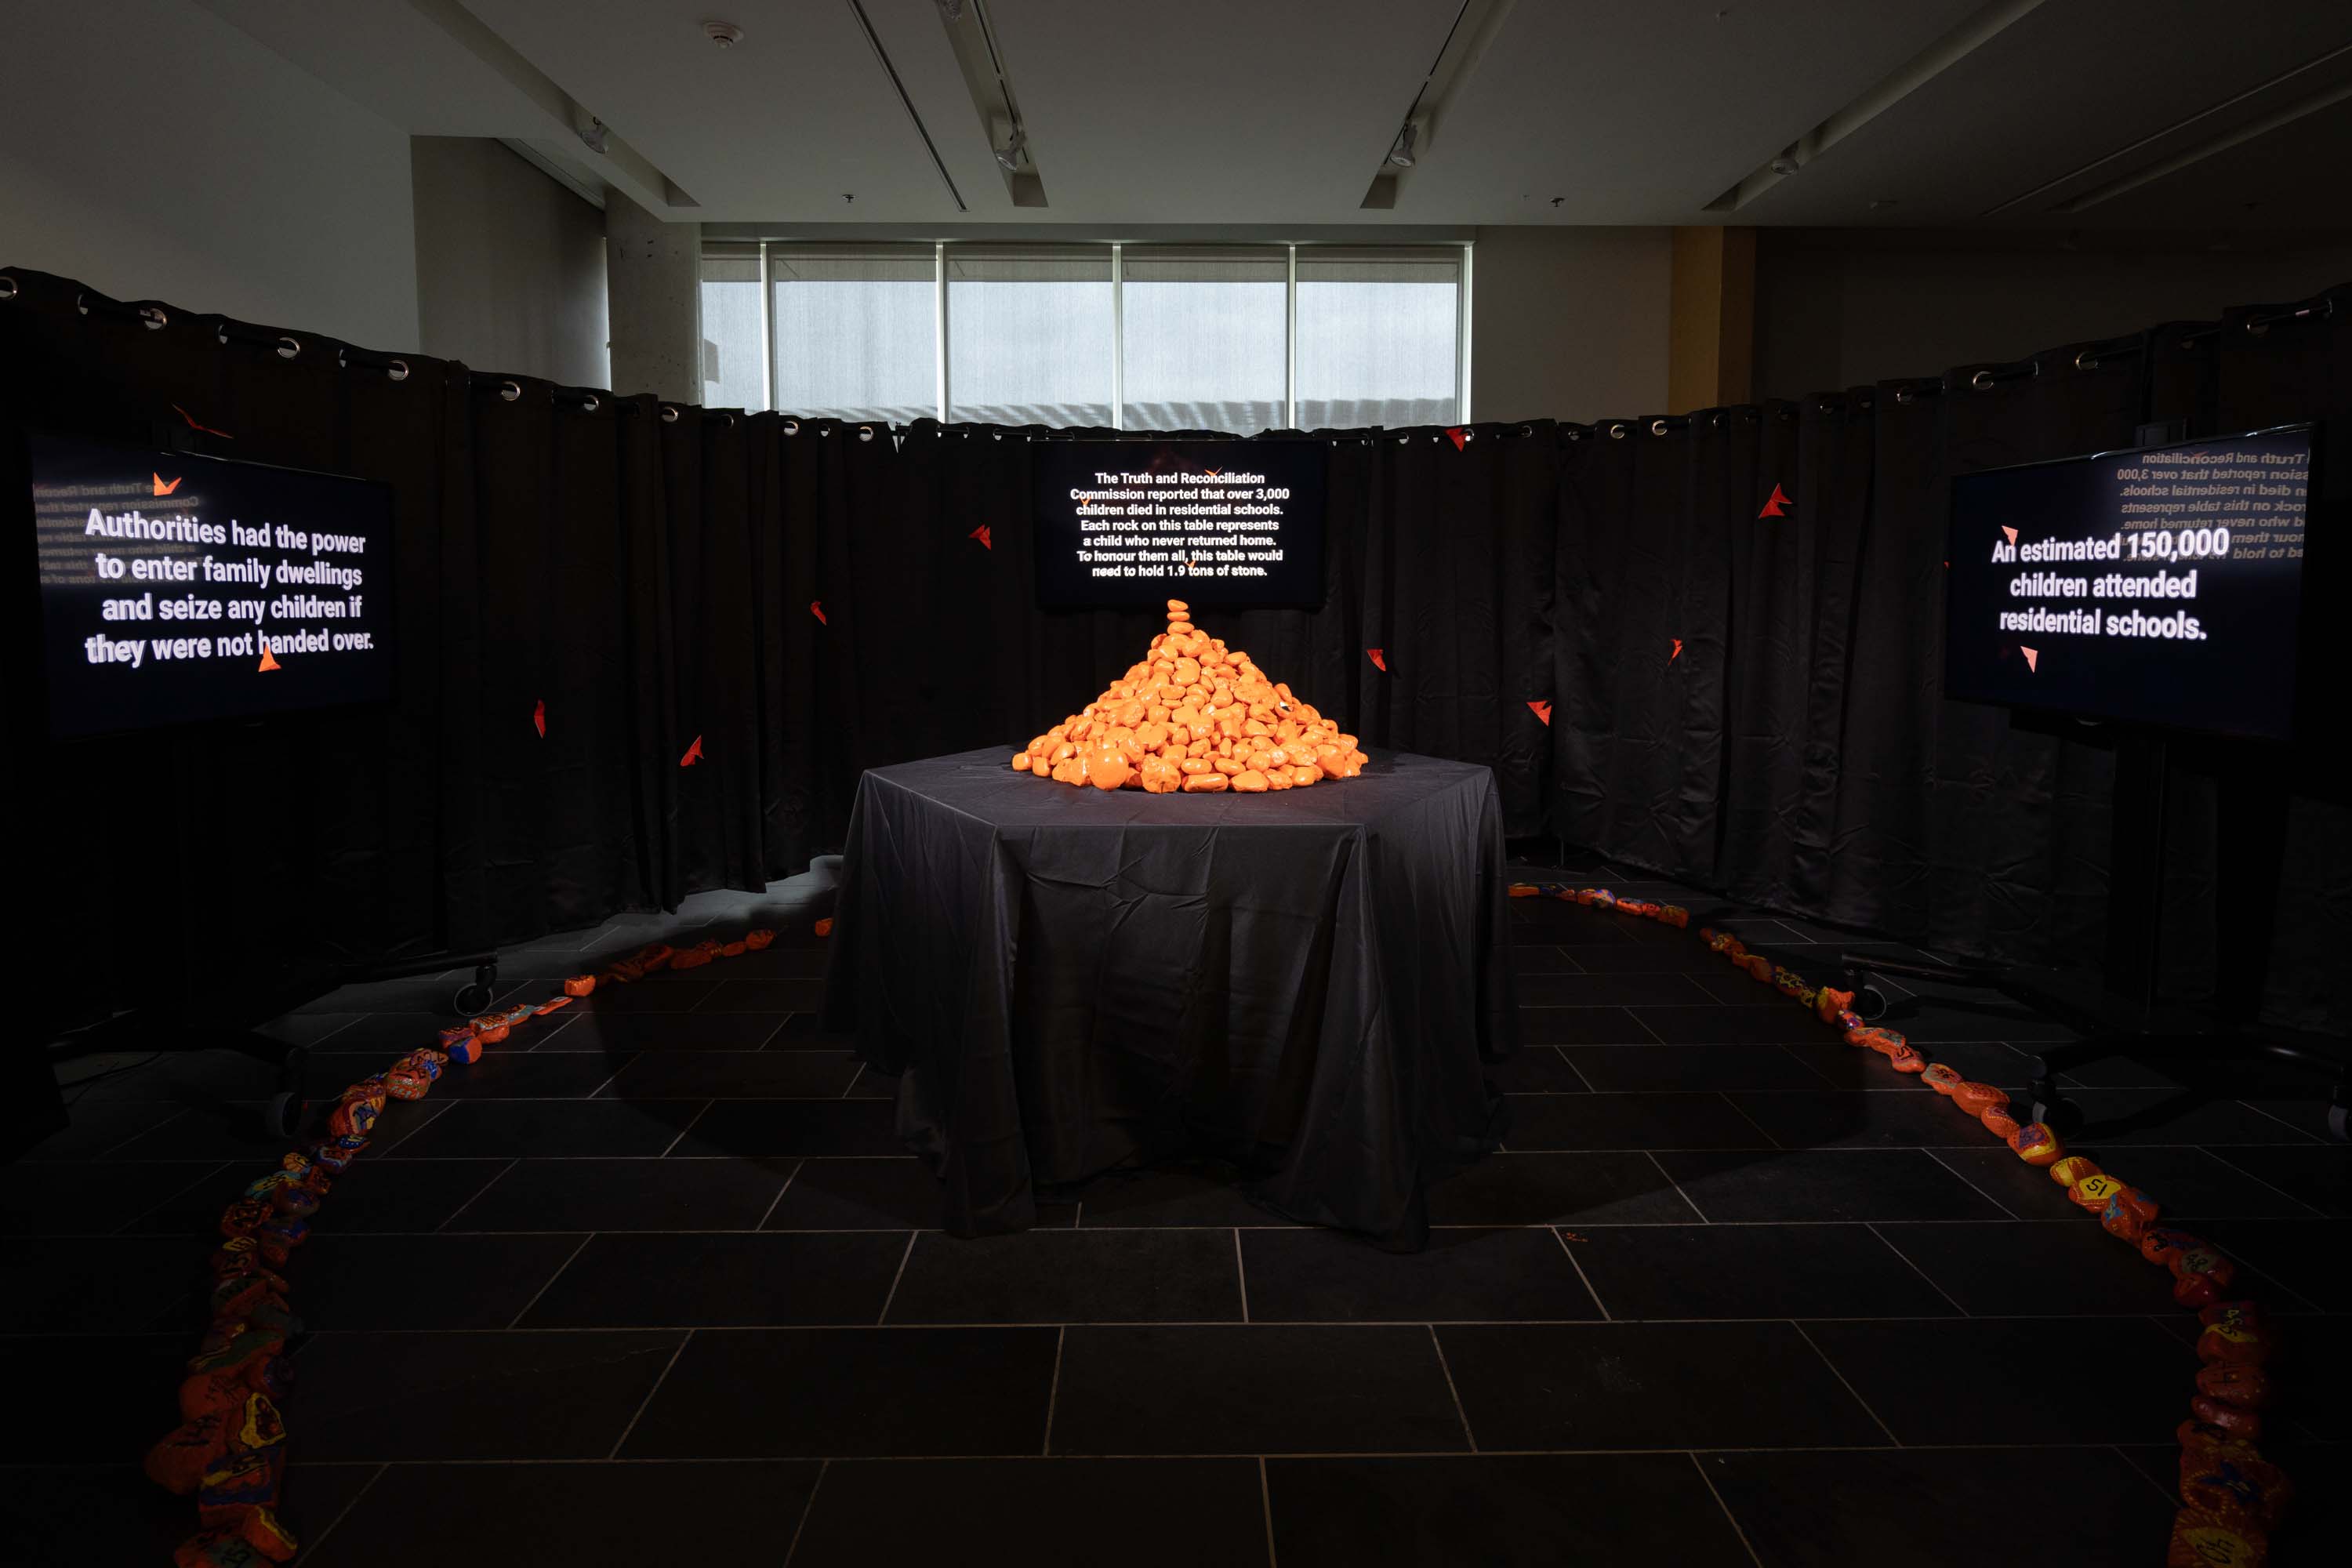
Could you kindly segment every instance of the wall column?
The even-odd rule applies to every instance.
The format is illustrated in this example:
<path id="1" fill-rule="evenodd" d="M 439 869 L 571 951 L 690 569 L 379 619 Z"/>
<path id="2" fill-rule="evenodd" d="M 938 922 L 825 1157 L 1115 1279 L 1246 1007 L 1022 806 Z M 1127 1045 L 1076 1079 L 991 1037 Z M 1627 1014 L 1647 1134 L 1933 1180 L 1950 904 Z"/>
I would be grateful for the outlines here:
<path id="1" fill-rule="evenodd" d="M 1669 413 L 1748 403 L 1753 398 L 1756 252 L 1755 231 L 1750 227 L 1685 226 L 1673 229 L 1669 347 Z"/>
<path id="2" fill-rule="evenodd" d="M 650 392 L 667 402 L 699 405 L 704 392 L 700 372 L 699 283 L 700 224 L 664 222 L 608 184 L 605 209 L 612 390 L 624 395 Z"/>

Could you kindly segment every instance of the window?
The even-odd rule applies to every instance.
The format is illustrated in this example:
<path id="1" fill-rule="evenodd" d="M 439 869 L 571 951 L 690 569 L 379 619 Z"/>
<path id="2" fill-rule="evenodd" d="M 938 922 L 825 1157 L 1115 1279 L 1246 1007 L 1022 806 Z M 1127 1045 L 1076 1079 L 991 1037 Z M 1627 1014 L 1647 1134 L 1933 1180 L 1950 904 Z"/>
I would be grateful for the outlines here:
<path id="1" fill-rule="evenodd" d="M 930 246 L 776 246 L 769 247 L 774 392 L 772 405 L 782 411 L 903 423 L 937 415 L 934 248 Z"/>
<path id="2" fill-rule="evenodd" d="M 702 258 L 700 281 L 702 381 L 704 406 L 763 409 L 769 406 L 762 354 L 760 248 L 759 245 L 707 245 Z"/>
<path id="3" fill-rule="evenodd" d="M 1207 430 L 1244 434 L 1286 426 L 1288 257 L 1286 247 L 1228 248 L 1129 246 L 1121 248 L 1122 427 L 1147 430 Z"/>
<path id="4" fill-rule="evenodd" d="M 949 416 L 951 421 L 1083 426 L 1110 426 L 1114 367 L 1113 257 L 1109 246 L 1010 247 L 955 246 L 945 249 Z"/>
<path id="5" fill-rule="evenodd" d="M 1297 424 L 1304 428 L 1447 424 L 1461 416 L 1457 348 L 1463 253 L 1459 247 L 1366 249 L 1301 247 L 1297 252 Z"/>
<path id="6" fill-rule="evenodd" d="M 701 286 L 705 403 L 901 424 L 923 417 L 981 423 L 1253 434 L 1265 429 L 1451 424 L 1466 418 L 1465 332 L 1470 277 L 1468 247 L 1078 244 L 836 244 L 714 241 L 705 247 Z"/>

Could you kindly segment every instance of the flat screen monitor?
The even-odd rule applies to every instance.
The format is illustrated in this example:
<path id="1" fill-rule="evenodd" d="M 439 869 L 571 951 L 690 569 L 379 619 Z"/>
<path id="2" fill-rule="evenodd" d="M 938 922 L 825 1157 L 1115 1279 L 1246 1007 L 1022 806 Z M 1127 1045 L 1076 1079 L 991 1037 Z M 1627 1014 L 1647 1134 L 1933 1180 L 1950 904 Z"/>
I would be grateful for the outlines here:
<path id="1" fill-rule="evenodd" d="M 26 434 L 48 733 L 63 740 L 209 721 L 257 718 L 389 700 L 394 691 L 393 492 L 382 483 L 207 457 L 110 446 L 36 431 Z"/>
<path id="2" fill-rule="evenodd" d="M 1328 446 L 1318 439 L 1257 441 L 1045 441 L 1032 447 L 1036 491 L 1034 543 L 1037 601 L 1043 608 L 1159 608 L 1168 597 L 1215 606 L 1318 606 L 1324 597 L 1323 552 Z"/>
<path id="3" fill-rule="evenodd" d="M 2292 739 L 2301 592 L 2314 445 L 2310 426 L 2294 426 L 1965 474 L 1954 479 L 1948 544 L 1947 693 L 1956 699 L 2142 726 L 2280 741 Z"/>

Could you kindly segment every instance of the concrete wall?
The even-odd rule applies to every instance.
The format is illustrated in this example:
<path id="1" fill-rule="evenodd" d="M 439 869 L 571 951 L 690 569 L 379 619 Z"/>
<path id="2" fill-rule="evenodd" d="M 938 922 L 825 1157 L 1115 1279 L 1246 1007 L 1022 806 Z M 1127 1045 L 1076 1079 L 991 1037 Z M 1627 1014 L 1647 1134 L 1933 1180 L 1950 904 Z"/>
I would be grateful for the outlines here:
<path id="1" fill-rule="evenodd" d="M 419 345 L 408 136 L 209 13 L 183 0 L 75 0 L 75 4 L 10 4 L 0 29 L 0 262 L 68 275 L 117 297 L 165 299 L 186 308 L 339 337 L 373 348 L 415 352 Z"/>
<path id="2" fill-rule="evenodd" d="M 699 405 L 702 399 L 699 302 L 701 226 L 696 223 L 664 223 L 617 191 L 609 191 L 605 216 L 613 388 L 623 394 L 652 393 L 668 402 Z"/>
<path id="3" fill-rule="evenodd" d="M 1477 229 L 1473 255 L 1471 413 L 1478 420 L 1548 417 L 1579 421 L 1664 412 L 1667 394 L 1671 231 L 1665 228 L 1492 227 Z"/>
<path id="4" fill-rule="evenodd" d="M 2063 342 L 2124 335 L 2166 320 L 2208 320 L 2230 305 L 2299 299 L 2352 278 L 2352 235 L 2079 234 L 1769 229 L 1759 235 L 1758 390 L 1787 397 L 1891 378 L 1935 374 L 1963 363 L 2020 359 Z"/>
<path id="5" fill-rule="evenodd" d="M 604 214 L 496 140 L 419 136 L 411 142 L 419 314 L 423 352 L 483 370 L 541 377 L 567 385 L 610 386 Z"/>

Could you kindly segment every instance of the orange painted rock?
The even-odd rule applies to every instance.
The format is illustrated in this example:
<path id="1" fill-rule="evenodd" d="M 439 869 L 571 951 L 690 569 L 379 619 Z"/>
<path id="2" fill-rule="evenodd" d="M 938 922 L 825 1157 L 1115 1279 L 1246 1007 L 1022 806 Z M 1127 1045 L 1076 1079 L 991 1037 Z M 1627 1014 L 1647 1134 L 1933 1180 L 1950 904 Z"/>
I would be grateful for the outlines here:
<path id="1" fill-rule="evenodd" d="M 1928 1066 L 1924 1057 L 1916 1050 L 1905 1045 L 1887 1054 L 1889 1064 L 1895 1071 L 1907 1074 L 1924 1074 Z"/>
<path id="2" fill-rule="evenodd" d="M 814 924 L 814 933 L 819 937 L 829 937 L 835 928 L 835 919 L 827 917 L 817 920 Z"/>
<path id="3" fill-rule="evenodd" d="M 706 965 L 711 962 L 710 955 L 697 949 L 689 949 L 674 953 L 669 967 L 675 971 L 684 971 Z"/>
<path id="4" fill-rule="evenodd" d="M 2293 1488 L 2286 1474 L 2249 1445 L 2233 1440 L 2183 1449 L 2179 1466 L 2179 1495 L 2185 1509 L 2267 1530 L 2280 1521 L 2293 1495 Z"/>
<path id="5" fill-rule="evenodd" d="M 1089 752 L 1081 764 L 1087 782 L 1097 789 L 1108 791 L 1121 788 L 1135 776 L 1133 768 L 1118 750 L 1108 746 Z"/>
<path id="6" fill-rule="evenodd" d="M 723 944 L 720 950 L 720 955 L 730 959 L 740 955 L 748 950 L 748 944 L 741 940 Z"/>
<path id="7" fill-rule="evenodd" d="M 2267 1562 L 2267 1535 L 2255 1526 L 2185 1506 L 2176 1516 L 2164 1568 L 2263 1568 Z"/>
<path id="8" fill-rule="evenodd" d="M 2086 1176 L 2068 1185 L 2068 1197 L 2078 1206 L 2095 1212 L 2103 1212 L 2110 1197 L 2126 1190 L 2125 1184 L 2118 1179 L 2103 1173 Z"/>
<path id="9" fill-rule="evenodd" d="M 2037 1121 L 2029 1121 L 2009 1136 L 2009 1146 L 2029 1166 L 2052 1166 L 2065 1152 L 2065 1145 L 2058 1142 L 2058 1135 Z"/>
<path id="10" fill-rule="evenodd" d="M 2259 1367 L 2269 1360 L 2276 1348 L 2275 1331 L 2267 1326 L 2252 1302 L 2215 1302 L 2200 1312 L 2203 1325 L 2195 1348 L 2200 1360 L 2210 1365 Z"/>
<path id="11" fill-rule="evenodd" d="M 774 940 L 775 932 L 771 929 L 761 928 L 748 931 L 743 938 L 746 948 L 751 951 L 760 951 L 768 947 Z"/>
<path id="12" fill-rule="evenodd" d="M 2093 1162 L 2084 1156 L 2063 1156 L 2046 1167 L 2051 1179 L 2064 1187 L 2071 1188 L 2080 1180 L 2101 1173 L 2100 1168 Z"/>
<path id="13" fill-rule="evenodd" d="M 480 1045 L 496 1045 L 503 1042 L 510 1034 L 510 1026 L 500 1023 L 488 1027 L 477 1029 L 474 1037 Z"/>
<path id="14" fill-rule="evenodd" d="M 2119 1239 L 2137 1244 L 2158 1215 L 2160 1208 L 2156 1201 L 2137 1188 L 2124 1186 L 2111 1194 L 2100 1215 L 2102 1227 Z"/>
<path id="15" fill-rule="evenodd" d="M 583 997 L 592 994 L 597 982 L 594 975 L 583 973 L 567 978 L 562 984 L 563 994 L 573 997 Z"/>
<path id="16" fill-rule="evenodd" d="M 2168 1268 L 2174 1259 L 2188 1249 L 2205 1245 L 2200 1239 L 2188 1233 L 2170 1227 L 2150 1227 L 2139 1239 L 2138 1246 L 2142 1256 L 2147 1261 Z"/>
<path id="17" fill-rule="evenodd" d="M 1267 775 L 1255 768 L 1249 768 L 1231 775 L 1233 790 L 1239 793 L 1265 793 L 1268 787 Z"/>
<path id="18" fill-rule="evenodd" d="M 2169 1265 L 2175 1279 L 2173 1296 L 2179 1304 L 2201 1308 L 2219 1300 L 2234 1279 L 2234 1263 L 2208 1245 L 2182 1251 Z"/>
<path id="19" fill-rule="evenodd" d="M 1987 1129 L 2006 1142 L 2020 1130 L 2020 1125 L 2004 1104 L 1988 1108 L 1979 1114 L 1979 1120 Z"/>
<path id="20" fill-rule="evenodd" d="M 1294 787 L 1310 786 L 1321 781 L 1324 776 L 1319 767 L 1310 763 L 1292 765 L 1288 771 Z"/>
<path id="21" fill-rule="evenodd" d="M 1816 994 L 1816 1012 L 1824 1023 L 1834 1023 L 1839 1013 L 1851 1009 L 1853 1000 L 1853 993 L 1823 987 Z"/>
<path id="22" fill-rule="evenodd" d="M 1922 1082 L 1942 1095 L 1951 1096 L 1964 1080 L 1957 1070 L 1943 1063 L 1933 1063 L 1927 1068 L 1921 1076 Z"/>
<path id="23" fill-rule="evenodd" d="M 2263 1425 L 2261 1416 L 2257 1412 L 2200 1393 L 2190 1400 L 2191 1413 L 2198 1421 L 2219 1428 L 2242 1441 L 2251 1443 L 2259 1439 Z"/>
<path id="24" fill-rule="evenodd" d="M 2270 1402 L 2273 1391 L 2267 1373 L 2261 1366 L 2219 1363 L 2201 1366 L 2196 1376 L 2196 1387 L 2201 1394 L 2245 1409 L 2260 1409 Z"/>
<path id="25" fill-rule="evenodd" d="M 1225 774 L 1212 770 L 1188 774 L 1181 788 L 1187 793 L 1223 793 L 1228 788 L 1228 781 Z"/>
<path id="26" fill-rule="evenodd" d="M 1952 1089 L 1951 1097 L 1955 1104 L 1970 1115 L 1981 1118 L 1987 1110 L 2005 1106 L 2011 1101 L 2006 1090 L 1979 1082 L 1964 1081 Z"/>

